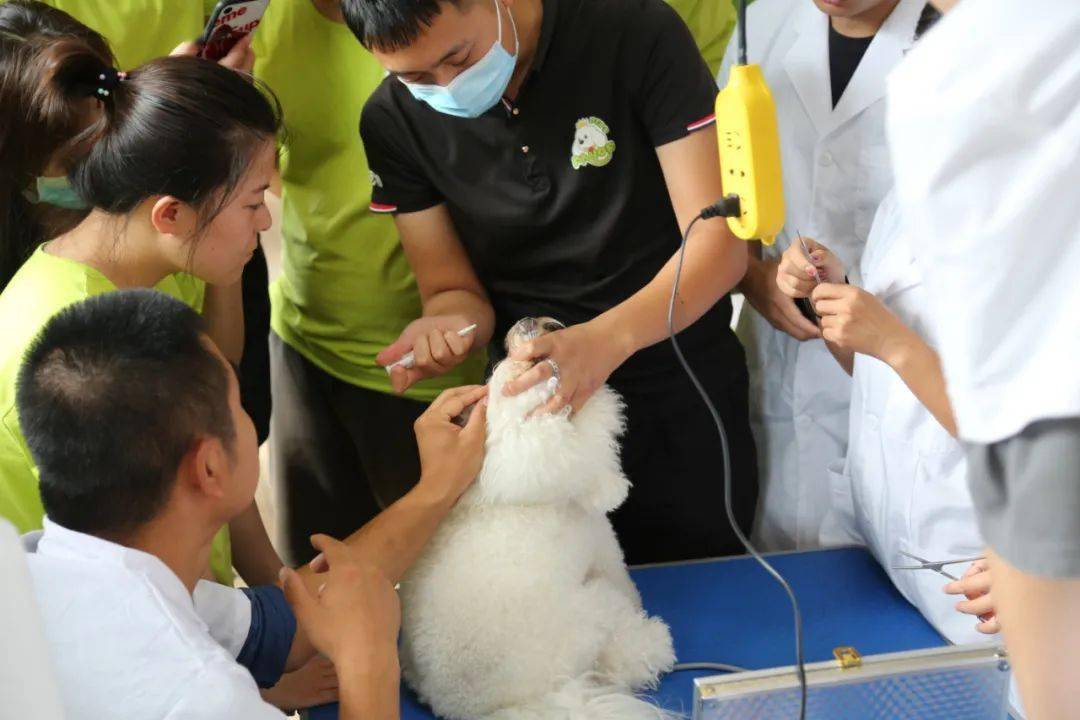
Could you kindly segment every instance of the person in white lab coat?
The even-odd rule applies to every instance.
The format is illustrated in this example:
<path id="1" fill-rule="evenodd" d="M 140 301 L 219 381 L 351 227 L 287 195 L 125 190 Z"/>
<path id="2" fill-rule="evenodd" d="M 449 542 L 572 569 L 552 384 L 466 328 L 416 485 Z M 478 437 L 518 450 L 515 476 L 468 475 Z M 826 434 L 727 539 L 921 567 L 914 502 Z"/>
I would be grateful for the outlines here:
<path id="1" fill-rule="evenodd" d="M 889 193 L 878 209 L 860 265 L 862 288 L 846 283 L 844 266 L 826 247 L 806 237 L 809 260 L 797 244 L 784 252 L 777 276 L 778 287 L 791 298 L 815 297 L 825 339 L 838 362 L 852 377 L 848 452 L 830 467 L 830 491 L 833 504 L 823 530 L 822 545 L 860 544 L 869 547 L 896 587 L 951 644 L 979 643 L 1000 632 L 992 590 L 992 575 L 985 560 L 948 566 L 945 570 L 962 578 L 950 583 L 930 570 L 898 570 L 897 566 L 912 566 L 915 561 L 901 552 L 935 561 L 979 557 L 983 547 L 967 482 L 967 466 L 963 446 L 955 437 L 956 427 L 933 337 L 933 307 L 928 303 L 922 277 L 905 234 L 894 191 Z M 1012 717 L 1025 718 L 1015 685 L 1009 690 Z M 818 290 L 811 266 L 823 283 Z M 949 595 L 967 596 L 958 602 Z"/>
<path id="2" fill-rule="evenodd" d="M 989 547 L 996 608 L 1027 708 L 1032 718 L 1075 718 L 1080 702 L 1080 685 L 1075 679 L 1080 660 L 1080 392 L 1080 202 L 1080 3 L 1064 0 L 962 0 L 911 54 L 889 81 L 888 131 L 901 210 L 931 304 L 949 311 L 934 315 L 943 367 L 969 467 L 969 483 L 981 531 Z"/>
<path id="3" fill-rule="evenodd" d="M 830 461 L 843 456 L 846 449 L 850 382 L 820 340 L 818 330 L 776 286 L 776 270 L 779 256 L 799 231 L 826 242 L 848 267 L 857 268 L 876 209 L 892 182 L 884 131 L 886 77 L 912 45 L 925 0 L 758 0 L 748 10 L 747 28 L 749 59 L 761 66 L 777 105 L 787 222 L 774 247 L 763 247 L 761 260 L 753 258 L 740 288 L 753 309 L 743 308 L 738 331 L 746 347 L 750 378 L 751 421 L 758 449 L 761 491 L 754 537 L 767 550 L 816 547 L 831 503 L 826 469 Z M 724 85 L 736 56 L 732 42 L 718 80 Z"/>
<path id="4" fill-rule="evenodd" d="M 894 569 L 912 563 L 902 552 L 933 560 L 979 557 L 983 548 L 967 483 L 963 448 L 953 435 L 955 427 L 929 321 L 935 311 L 927 302 L 922 278 L 904 233 L 894 193 L 888 194 L 878 210 L 860 266 L 861 287 L 843 282 L 850 270 L 826 246 L 806 238 L 811 258 L 806 257 L 797 243 L 783 253 L 777 278 L 778 287 L 791 298 L 813 297 L 825 340 L 852 379 L 848 453 L 830 468 L 831 511 L 821 540 L 824 545 L 867 544 L 900 592 L 952 643 L 977 642 L 981 637 L 971 618 L 956 611 L 954 601 L 942 591 L 946 581 L 935 572 Z M 965 572 L 965 564 L 946 568 L 956 574 Z M 819 285 L 809 271 L 816 270 L 823 282 Z"/>

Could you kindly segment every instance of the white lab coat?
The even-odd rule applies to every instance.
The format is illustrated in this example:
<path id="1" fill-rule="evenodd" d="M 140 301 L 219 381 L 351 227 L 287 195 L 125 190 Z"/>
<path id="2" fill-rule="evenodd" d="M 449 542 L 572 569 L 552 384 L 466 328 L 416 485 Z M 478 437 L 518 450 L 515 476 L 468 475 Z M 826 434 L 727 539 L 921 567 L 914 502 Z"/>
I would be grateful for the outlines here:
<path id="1" fill-rule="evenodd" d="M 986 445 L 1008 438 L 1037 420 L 1080 416 L 1080 46 L 1080 3 L 1075 0 L 964 0 L 924 38 L 890 80 L 888 131 L 894 154 L 898 195 L 929 293 L 936 305 L 950 309 L 937 316 L 943 364 L 962 439 Z"/>
<path id="2" fill-rule="evenodd" d="M 763 248 L 766 258 L 778 257 L 799 232 L 824 242 L 849 267 L 857 269 L 877 206 L 893 183 L 884 131 L 886 78 L 912 44 L 917 20 L 925 4 L 924 0 L 901 0 L 874 38 L 835 109 L 831 105 L 827 19 L 810 0 L 758 0 L 747 11 L 749 61 L 760 64 L 777 105 L 787 214 L 785 228 L 772 248 Z M 746 347 L 750 377 L 751 420 L 758 451 L 761 490 L 755 537 L 766 550 L 816 547 L 831 503 L 827 466 L 846 452 L 850 380 L 819 339 L 802 343 L 776 330 L 748 305 L 740 316 L 738 332 Z M 733 40 L 718 78 L 723 85 L 736 56 Z"/>
<path id="3" fill-rule="evenodd" d="M 830 468 L 833 505 L 821 539 L 824 545 L 855 542 L 867 545 L 900 591 L 950 641 L 960 644 L 988 640 L 975 630 L 976 619 L 955 611 L 956 599 L 942 593 L 946 579 L 933 571 L 897 571 L 892 566 L 913 564 L 900 554 L 902 550 L 933 561 L 981 555 L 983 548 L 966 479 L 966 465 L 963 446 L 947 432 L 890 367 L 871 356 L 857 354 L 854 367 L 847 457 Z M 927 324 L 935 310 L 928 302 L 920 273 L 902 230 L 895 194 L 889 193 L 879 208 L 861 263 L 862 286 L 931 345 L 935 345 Z M 946 570 L 958 576 L 969 566 L 956 564 Z"/>

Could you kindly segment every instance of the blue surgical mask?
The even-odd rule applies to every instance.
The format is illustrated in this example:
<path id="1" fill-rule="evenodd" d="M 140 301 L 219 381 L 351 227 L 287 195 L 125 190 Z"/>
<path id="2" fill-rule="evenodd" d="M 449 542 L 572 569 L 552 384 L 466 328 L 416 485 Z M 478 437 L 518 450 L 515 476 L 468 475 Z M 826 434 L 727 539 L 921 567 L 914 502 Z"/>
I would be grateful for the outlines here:
<path id="1" fill-rule="evenodd" d="M 489 51 L 476 63 L 462 72 L 446 86 L 413 83 L 402 81 L 416 99 L 426 103 L 436 111 L 457 117 L 476 118 L 489 110 L 501 99 L 512 77 L 520 48 L 515 23 L 512 15 L 508 12 L 515 39 L 515 51 L 512 56 L 502 45 L 503 25 L 501 16 L 502 8 L 499 0 L 494 0 L 499 24 L 498 37 Z"/>
<path id="2" fill-rule="evenodd" d="M 62 208 L 76 210 L 85 209 L 90 206 L 77 194 L 66 176 L 55 177 L 37 176 L 35 189 L 26 193 L 31 202 L 38 204 L 47 204 Z"/>

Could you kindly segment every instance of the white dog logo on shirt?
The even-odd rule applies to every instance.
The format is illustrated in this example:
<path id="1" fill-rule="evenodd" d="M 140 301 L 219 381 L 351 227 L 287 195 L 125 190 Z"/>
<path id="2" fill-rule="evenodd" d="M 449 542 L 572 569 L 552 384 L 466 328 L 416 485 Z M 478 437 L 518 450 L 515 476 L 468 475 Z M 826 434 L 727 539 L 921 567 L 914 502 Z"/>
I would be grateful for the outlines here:
<path id="1" fill-rule="evenodd" d="M 609 140 L 610 130 L 604 121 L 596 117 L 586 117 L 578 120 L 575 126 L 575 134 L 571 149 L 571 164 L 576 171 L 587 164 L 596 167 L 603 167 L 611 162 L 616 146 L 614 142 Z"/>

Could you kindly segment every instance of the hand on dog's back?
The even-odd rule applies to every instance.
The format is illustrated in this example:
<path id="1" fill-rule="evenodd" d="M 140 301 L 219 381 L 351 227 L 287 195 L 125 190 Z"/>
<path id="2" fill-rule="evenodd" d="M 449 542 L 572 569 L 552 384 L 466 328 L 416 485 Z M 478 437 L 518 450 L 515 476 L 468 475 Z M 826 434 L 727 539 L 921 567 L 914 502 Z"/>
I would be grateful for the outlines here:
<path id="1" fill-rule="evenodd" d="M 466 386 L 443 392 L 416 422 L 415 427 L 421 464 L 421 481 L 455 501 L 468 489 L 479 473 L 484 460 L 486 433 L 487 386 Z M 462 427 L 453 421 L 468 408 L 472 409 L 468 422 Z"/>

